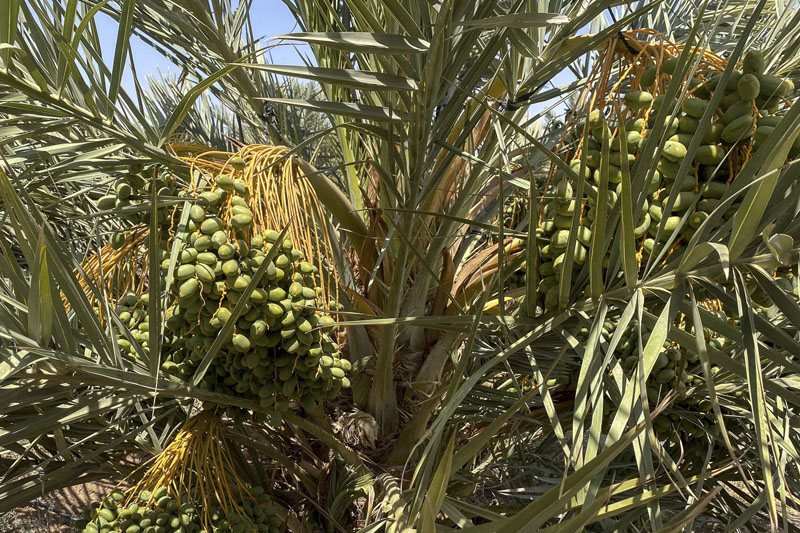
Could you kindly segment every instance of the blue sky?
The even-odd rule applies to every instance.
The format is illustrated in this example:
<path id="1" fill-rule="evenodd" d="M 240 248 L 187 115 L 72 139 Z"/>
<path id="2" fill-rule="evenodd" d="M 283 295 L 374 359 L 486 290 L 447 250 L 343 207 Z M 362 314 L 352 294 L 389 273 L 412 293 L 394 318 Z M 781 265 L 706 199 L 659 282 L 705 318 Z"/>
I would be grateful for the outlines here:
<path id="1" fill-rule="evenodd" d="M 299 31 L 293 16 L 282 0 L 252 0 L 251 16 L 256 37 L 261 38 L 265 45 L 271 44 L 266 41 L 273 36 Z M 131 39 L 131 48 L 134 58 L 136 70 L 140 78 L 140 83 L 146 87 L 145 78 L 161 73 L 172 72 L 177 75 L 180 71 L 169 61 L 134 35 Z M 309 46 L 297 43 L 275 46 L 270 52 L 270 62 L 277 64 L 304 65 L 300 53 L 309 58 L 310 54 Z M 108 65 L 112 63 L 118 28 L 116 21 L 101 13 L 95 16 L 100 34 L 104 58 Z M 127 64 L 122 83 L 123 87 L 131 95 L 136 95 L 130 65 Z M 557 85 L 568 83 L 575 78 L 566 71 L 556 76 L 553 81 Z M 530 111 L 534 113 L 543 109 L 551 102 L 541 102 L 531 106 Z M 231 0 L 234 8 L 240 0 Z M 588 26 L 578 32 L 585 33 L 589 30 Z"/>
<path id="2" fill-rule="evenodd" d="M 289 10 L 281 0 L 253 0 L 251 14 L 256 36 L 266 39 L 274 36 L 298 31 L 294 18 Z M 134 35 L 131 40 L 131 47 L 137 72 L 141 79 L 158 73 L 171 71 L 177 74 L 179 70 L 165 58 Z M 112 63 L 118 28 L 117 22 L 108 16 L 98 13 L 96 20 L 100 34 L 104 58 L 108 65 Z M 272 63 L 303 65 L 298 50 L 303 50 L 304 55 L 308 53 L 307 47 L 292 45 L 277 46 L 271 50 Z M 123 77 L 123 88 L 135 95 L 133 80 L 129 66 Z M 239 3 L 233 0 L 234 6 Z"/>

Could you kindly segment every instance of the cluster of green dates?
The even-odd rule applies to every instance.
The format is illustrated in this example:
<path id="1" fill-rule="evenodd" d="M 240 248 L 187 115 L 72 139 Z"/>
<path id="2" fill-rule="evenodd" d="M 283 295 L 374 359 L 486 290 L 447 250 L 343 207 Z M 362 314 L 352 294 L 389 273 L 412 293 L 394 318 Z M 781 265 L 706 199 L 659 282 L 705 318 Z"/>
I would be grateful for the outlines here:
<path id="1" fill-rule="evenodd" d="M 284 530 L 281 519 L 276 513 L 276 508 L 272 503 L 268 494 L 260 487 L 249 488 L 251 496 L 246 498 L 241 498 L 240 511 L 232 510 L 226 514 L 219 506 L 211 510 L 210 516 L 213 526 L 209 533 L 278 533 Z"/>
<path id="2" fill-rule="evenodd" d="M 710 401 L 707 397 L 703 374 L 697 353 L 666 341 L 659 353 L 646 383 L 646 394 L 651 408 L 655 407 L 668 391 L 675 391 L 679 394 L 669 409 L 653 421 L 655 431 L 669 442 L 678 443 L 686 443 L 695 438 L 703 438 L 706 434 L 706 429 L 715 424 Z M 639 362 L 638 320 L 633 319 L 615 349 L 614 354 L 626 375 L 631 376 Z M 619 325 L 619 318 L 611 318 L 604 322 L 601 335 L 604 341 L 609 342 Z M 705 331 L 709 347 L 722 351 L 730 343 L 725 337 L 713 336 L 711 331 Z M 728 321 L 729 317 L 722 311 L 713 311 L 721 320 Z M 717 374 L 721 368 L 711 365 L 712 374 Z M 643 330 L 643 343 L 647 342 L 648 331 Z"/>
<path id="3" fill-rule="evenodd" d="M 153 492 L 143 491 L 138 496 L 138 501 L 126 504 L 126 497 L 122 492 L 114 491 L 101 503 L 94 503 L 90 509 L 86 511 L 84 519 L 76 524 L 79 531 L 86 533 L 280 533 L 282 522 L 268 494 L 260 486 L 248 489 L 249 495 L 240 499 L 238 512 L 232 510 L 226 514 L 218 506 L 209 510 L 209 523 L 204 528 L 201 509 L 193 503 L 183 503 L 169 494 L 167 487 L 161 487 Z"/>
<path id="4" fill-rule="evenodd" d="M 149 202 L 153 186 L 161 198 L 175 196 L 178 192 L 174 180 L 159 178 L 153 179 L 145 177 L 140 174 L 130 174 L 116 182 L 113 193 L 106 194 L 98 199 L 96 203 L 97 209 L 102 212 L 114 211 L 115 215 L 133 224 L 150 223 L 150 210 L 142 206 L 137 208 L 140 204 Z M 173 210 L 172 206 L 165 205 L 157 211 L 158 222 L 162 225 L 162 229 L 167 230 L 170 224 L 169 216 Z M 119 249 L 125 244 L 125 231 L 116 231 L 109 237 L 109 243 L 113 249 Z"/>
<path id="5" fill-rule="evenodd" d="M 351 385 L 346 373 L 351 369 L 349 361 L 340 357 L 338 346 L 331 336 L 335 323 L 331 317 L 321 312 L 320 289 L 316 285 L 317 268 L 304 260 L 303 255 L 287 237 L 278 243 L 279 234 L 272 230 L 257 232 L 252 229 L 253 216 L 245 198 L 247 191 L 240 180 L 225 180 L 223 175 L 216 182 L 217 188 L 201 193 L 190 209 L 185 241 L 172 265 L 168 256 L 162 261 L 164 274 L 173 266 L 170 302 L 164 315 L 166 329 L 161 370 L 184 380 L 190 379 L 226 324 L 233 319 L 234 308 L 244 299 L 241 312 L 225 342 L 212 360 L 201 385 L 209 390 L 250 400 L 281 413 L 288 409 L 290 399 L 310 410 L 325 398 L 332 398 Z M 147 304 L 127 294 L 116 308 L 122 311 L 133 336 L 145 348 L 148 335 L 146 324 Z M 263 275 L 246 298 L 243 294 L 276 245 L 275 255 L 263 269 Z M 130 347 L 130 343 L 122 339 L 120 346 Z M 229 214 L 229 223 L 223 222 L 224 213 Z M 206 408 L 218 407 L 209 402 Z M 236 414 L 231 406 L 228 414 Z"/>
<path id="6" fill-rule="evenodd" d="M 538 267 L 540 278 L 538 290 L 544 297 L 544 308 L 550 311 L 558 306 L 559 280 L 566 258 L 571 225 L 574 211 L 582 208 L 580 202 L 576 200 L 572 185 L 565 179 L 561 179 L 553 190 L 553 199 L 544 206 L 542 223 L 536 235 L 544 245 L 540 249 L 540 263 Z M 577 231 L 575 244 L 571 252 L 574 270 L 578 270 L 586 261 L 592 236 L 591 225 L 594 218 L 594 201 L 593 200 L 588 213 L 583 216 Z"/>
<path id="7" fill-rule="evenodd" d="M 723 72 L 716 72 L 704 78 L 692 78 L 689 82 L 690 96 L 681 102 L 677 123 L 667 125 L 671 127 L 677 126 L 677 131 L 668 141 L 686 146 L 696 131 L 713 95 L 717 92 L 722 91 L 721 99 L 708 128 L 695 155 L 695 161 L 701 165 L 716 167 L 723 159 L 728 147 L 753 141 L 755 147 L 771 134 L 781 118 L 778 114 L 785 99 L 793 94 L 794 86 L 791 80 L 766 74 L 764 57 L 759 51 L 750 51 L 743 57 L 743 71 L 734 70 L 724 86 L 720 86 Z M 664 94 L 654 97 L 644 90 L 630 92 L 625 98 L 626 105 L 634 110 L 651 105 L 655 111 L 666 105 L 673 107 L 677 102 L 667 102 Z M 658 75 L 670 75 L 674 69 L 676 59 L 669 59 L 663 63 L 659 74 L 655 66 L 649 67 L 640 78 L 640 86 L 646 90 L 654 84 Z M 686 155 L 685 149 L 670 143 L 665 148 L 665 157 L 674 162 L 678 158 Z M 800 155 L 800 144 L 795 144 L 789 157 Z M 727 168 L 719 171 L 725 173 Z"/>
<path id="8" fill-rule="evenodd" d="M 720 203 L 732 178 L 728 158 L 737 145 L 751 143 L 755 147 L 770 134 L 781 119 L 781 98 L 790 95 L 795 89 L 790 81 L 764 74 L 764 59 L 760 53 L 753 51 L 745 55 L 743 72 L 734 71 L 724 88 L 719 86 L 721 72 L 715 72 L 706 79 L 692 78 L 689 82 L 690 95 L 681 102 L 666 102 L 663 93 L 654 97 L 648 90 L 663 76 L 670 76 L 675 70 L 677 58 L 666 59 L 660 67 L 650 66 L 639 78 L 640 90 L 631 91 L 623 97 L 628 119 L 618 126 L 607 122 L 599 108 L 588 116 L 590 136 L 570 165 L 578 173 L 584 170 L 583 176 L 596 193 L 585 198 L 576 198 L 573 185 L 561 171 L 556 173 L 537 233 L 540 243 L 539 292 L 544 310 L 554 310 L 558 304 L 558 284 L 567 256 L 571 254 L 573 271 L 579 271 L 589 255 L 599 179 L 603 129 L 608 125 L 613 135 L 610 142 L 607 205 L 609 213 L 621 196 L 623 160 L 631 170 L 655 123 L 656 111 L 663 106 L 681 107 L 676 117 L 667 117 L 665 142 L 648 187 L 647 196 L 634 222 L 634 234 L 637 239 L 639 259 L 645 259 L 654 254 L 661 258 L 665 246 L 679 246 L 690 238 Z M 687 154 L 687 148 L 694 137 L 714 91 L 723 90 L 721 105 L 714 115 L 687 173 L 679 176 L 680 167 Z M 573 249 L 567 250 L 573 215 L 579 209 L 580 221 Z M 722 213 L 722 223 L 736 213 L 740 203 L 735 202 Z M 668 199 L 677 187 L 670 212 L 664 212 Z M 800 139 L 788 155 L 800 155 Z"/>
<path id="9" fill-rule="evenodd" d="M 145 352 L 149 352 L 149 327 L 150 323 L 148 319 L 149 305 L 149 294 L 145 293 L 140 296 L 133 292 L 129 292 L 121 297 L 115 309 L 119 319 L 128 330 L 133 341 L 133 343 L 120 332 L 117 335 L 117 343 L 123 353 L 131 356 L 135 356 L 135 349 L 134 344 Z"/>
<path id="10" fill-rule="evenodd" d="M 86 518 L 76 525 L 85 533 L 109 533 L 113 532 L 130 533 L 158 533 L 197 532 L 201 531 L 197 510 L 193 504 L 180 502 L 167 494 L 167 490 L 165 486 L 154 493 L 142 492 L 137 501 L 125 505 L 126 496 L 121 492 L 115 490 L 101 503 L 94 503 L 90 509 L 86 511 Z"/>

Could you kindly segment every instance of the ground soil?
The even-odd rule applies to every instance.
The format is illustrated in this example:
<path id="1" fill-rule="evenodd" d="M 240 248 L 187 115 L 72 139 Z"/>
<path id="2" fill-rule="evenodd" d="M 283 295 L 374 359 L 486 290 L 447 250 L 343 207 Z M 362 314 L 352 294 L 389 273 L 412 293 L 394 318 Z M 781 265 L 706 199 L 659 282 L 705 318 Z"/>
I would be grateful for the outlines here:
<path id="1" fill-rule="evenodd" d="M 37 500 L 35 504 L 23 508 L 19 508 L 0 517 L 0 533 L 69 533 L 77 531 L 73 524 L 75 520 L 82 518 L 85 509 L 89 508 L 92 502 L 100 500 L 117 486 L 117 481 L 104 481 L 102 482 L 93 482 L 75 486 L 52 493 Z"/>

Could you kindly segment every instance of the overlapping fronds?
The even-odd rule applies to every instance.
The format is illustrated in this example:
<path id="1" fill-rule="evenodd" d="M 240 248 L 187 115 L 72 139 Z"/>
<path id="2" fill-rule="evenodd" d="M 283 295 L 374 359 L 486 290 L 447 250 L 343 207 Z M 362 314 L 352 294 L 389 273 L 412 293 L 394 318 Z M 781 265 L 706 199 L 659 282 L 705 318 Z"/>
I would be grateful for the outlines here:
<path id="1" fill-rule="evenodd" d="M 798 196 L 795 169 L 779 152 L 793 143 L 800 119 L 797 109 L 753 152 L 750 142 L 730 143 L 716 183 L 727 197 L 716 209 L 727 225 L 694 233 L 685 219 L 672 241 L 658 238 L 645 272 L 634 258 L 637 205 L 665 198 L 647 191 L 646 177 L 667 142 L 644 142 L 633 168 L 620 168 L 622 201 L 602 211 L 587 238 L 592 183 L 580 173 L 565 173 L 589 138 L 582 126 L 590 110 L 602 110 L 607 121 L 592 145 L 600 155 L 625 152 L 618 127 L 626 117 L 638 119 L 679 114 L 684 98 L 698 94 L 692 81 L 710 77 L 753 48 L 765 49 L 766 73 L 796 78 L 798 7 L 789 4 L 659 2 L 609 8 L 605 3 L 548 2 L 545 13 L 526 2 L 333 2 L 287 0 L 313 56 L 313 66 L 266 65 L 250 23 L 250 3 L 184 3 L 167 0 L 89 2 L 29 0 L 11 3 L 8 46 L 0 52 L 7 164 L 19 178 L 13 185 L 32 207 L 42 203 L 45 217 L 3 236 L 0 378 L 6 409 L 0 409 L 1 449 L 18 454 L 0 461 L 25 472 L 21 483 L 4 479 L 0 488 L 0 509 L 24 505 L 43 491 L 66 486 L 132 447 L 159 456 L 147 463 L 149 488 L 166 482 L 175 495 L 203 482 L 209 502 L 238 488 L 231 464 L 250 482 L 259 477 L 298 519 L 289 530 L 431 530 L 522 531 L 701 530 L 713 518 L 731 531 L 767 517 L 778 528 L 777 510 L 796 508 L 796 451 L 798 292 L 796 278 Z M 129 366 L 77 287 L 75 267 L 100 234 L 115 240 L 83 266 L 109 300 L 132 290 L 155 301 L 165 286 L 147 282 L 179 259 L 168 243 L 182 206 L 155 221 L 147 215 L 149 194 L 133 194 L 142 207 L 112 204 L 100 209 L 97 198 L 140 166 L 187 176 L 187 161 L 193 167 L 191 191 L 201 194 L 227 174 L 250 190 L 255 223 L 275 229 L 288 220 L 292 239 L 336 286 L 330 247 L 316 199 L 323 203 L 353 247 L 342 241 L 342 291 L 353 299 L 346 356 L 354 360 L 353 404 L 326 405 L 348 413 L 356 405 L 376 432 L 374 445 L 350 451 L 346 432 L 329 431 L 326 418 L 290 408 L 280 429 L 254 422 L 256 432 L 280 437 L 255 441 L 242 432 L 236 441 L 254 460 L 238 462 L 238 449 L 223 444 L 219 420 L 191 421 L 168 447 L 189 399 L 236 400 L 194 387 L 178 388 L 157 364 Z M 562 250 L 582 237 L 588 252 L 571 276 L 558 279 L 557 297 L 541 315 L 535 296 L 544 277 L 555 278 L 556 261 L 541 261 L 537 217 L 551 200 L 560 213 Z M 181 67 L 181 80 L 163 84 L 160 96 L 124 91 L 131 35 L 138 35 Z M 669 93 L 669 110 L 619 107 L 621 94 L 637 91 L 646 70 L 670 60 L 677 75 L 648 86 L 654 95 Z M 50 285 L 30 248 L 43 226 L 54 290 L 69 294 L 69 313 L 37 296 Z M 155 305 L 135 325 L 154 355 L 183 336 L 166 333 Z M 113 64 L 103 64 L 94 16 L 102 12 L 121 22 Z M 307 94 L 283 94 L 263 72 L 317 81 Z M 498 225 L 498 208 L 516 189 L 530 191 L 526 207 Z M 542 187 L 555 160 L 574 189 L 557 197 Z M 270 142 L 296 148 L 265 147 L 262 102 L 272 98 L 278 120 L 268 122 Z M 159 207 L 191 197 L 175 188 L 158 199 Z M 36 319 L 54 314 L 53 334 L 42 335 Z M 158 226 L 158 262 L 146 251 Z M 688 34 L 687 46 L 710 45 L 718 55 L 677 44 Z M 171 409 L 167 426 L 149 406 Z M 697 147 L 688 148 L 680 164 L 688 169 Z M 576 256 L 567 253 L 560 268 L 570 273 Z M 597 195 L 608 186 L 598 164 Z M 266 456 L 274 463 L 272 472 L 259 472 Z M 540 130 L 532 122 L 545 115 L 552 119 Z M 529 106 L 556 101 L 547 111 Z M 375 488 L 360 499 L 371 477 Z M 658 29 L 628 31 L 646 23 Z M 562 86 L 564 71 L 576 77 Z"/>

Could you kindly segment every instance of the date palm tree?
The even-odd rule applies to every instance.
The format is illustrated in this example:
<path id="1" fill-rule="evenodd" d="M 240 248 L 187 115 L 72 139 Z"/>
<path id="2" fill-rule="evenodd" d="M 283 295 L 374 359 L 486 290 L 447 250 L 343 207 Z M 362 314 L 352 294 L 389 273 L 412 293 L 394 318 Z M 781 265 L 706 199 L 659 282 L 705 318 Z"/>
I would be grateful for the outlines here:
<path id="1" fill-rule="evenodd" d="M 120 357 L 111 296 L 84 271 L 84 261 L 128 223 L 95 205 L 118 178 L 134 171 L 169 172 L 188 183 L 190 169 L 175 148 L 179 142 L 232 152 L 241 144 L 286 145 L 297 159 L 341 242 L 335 257 L 348 357 L 353 365 L 352 391 L 313 416 L 295 409 L 273 424 L 225 420 L 226 436 L 240 452 L 243 477 L 272 489 L 290 531 L 435 531 L 698 530 L 712 520 L 736 527 L 785 529 L 795 508 L 800 308 L 796 284 L 789 290 L 771 274 L 789 268 L 797 278 L 798 196 L 795 162 L 785 160 L 800 130 L 800 110 L 793 106 L 765 149 L 758 149 L 732 186 L 730 199 L 741 207 L 732 223 L 693 239 L 683 254 L 636 268 L 622 207 L 610 210 L 594 240 L 605 247 L 558 290 L 555 308 L 537 306 L 538 225 L 551 166 L 582 181 L 555 149 L 570 123 L 588 118 L 579 98 L 611 38 L 628 47 L 624 31 L 649 27 L 683 47 L 676 69 L 687 73 L 697 62 L 691 47 L 707 48 L 734 65 L 751 46 L 763 50 L 771 73 L 792 77 L 797 70 L 797 6 L 764 2 L 648 3 L 621 6 L 614 2 L 285 0 L 300 30 L 276 40 L 309 44 L 313 60 L 303 66 L 268 64 L 264 52 L 275 42 L 258 39 L 252 3 L 199 0 L 11 0 L 0 12 L 0 115 L 3 131 L 0 332 L 0 425 L 0 510 L 11 510 L 42 494 L 88 480 L 137 475 L 122 457 L 157 454 L 167 446 L 197 402 L 212 401 L 264 412 L 262 407 L 171 379 L 154 366 L 131 366 Z M 652 409 L 639 385 L 667 344 L 697 356 L 709 386 L 707 410 L 718 424 L 698 426 L 705 462 L 692 461 L 658 437 L 654 425 L 676 402 L 669 394 Z M 135 34 L 181 68 L 180 79 L 165 78 L 127 92 L 120 81 L 127 67 L 136 75 L 128 44 Z M 102 13 L 120 22 L 112 63 L 104 62 L 95 17 Z M 639 372 L 623 376 L 611 356 L 624 337 L 635 338 Z M 650 164 L 630 168 L 630 198 L 644 198 Z M 697 301 L 707 294 L 738 316 L 735 327 Z M 139 207 L 146 216 L 161 202 L 181 204 L 182 198 L 152 196 Z M 506 226 L 503 214 L 512 197 L 522 198 L 522 212 Z M 773 303 L 761 314 L 750 301 L 754 287 Z M 701 332 L 728 340 L 723 347 L 709 346 Z M 150 242 L 158 238 L 157 217 L 148 215 Z M 579 227 L 573 223 L 566 237 L 575 244 Z M 157 280 L 158 263 L 142 265 Z M 647 146 L 653 154 L 664 147 L 657 139 Z M 527 284 L 511 283 L 523 270 Z"/>

